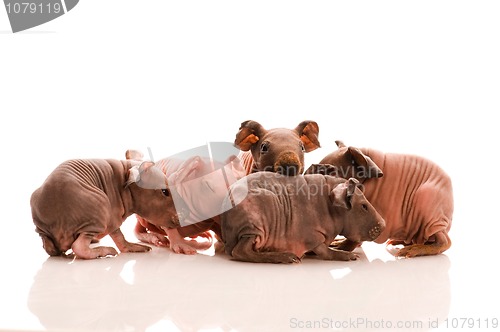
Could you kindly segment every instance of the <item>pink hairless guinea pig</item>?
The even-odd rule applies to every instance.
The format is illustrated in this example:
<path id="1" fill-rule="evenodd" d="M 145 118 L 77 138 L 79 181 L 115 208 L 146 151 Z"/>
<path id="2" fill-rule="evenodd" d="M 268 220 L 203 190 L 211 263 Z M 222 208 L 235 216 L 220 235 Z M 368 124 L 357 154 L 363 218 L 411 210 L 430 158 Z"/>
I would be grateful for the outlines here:
<path id="1" fill-rule="evenodd" d="M 451 226 L 454 205 L 451 179 L 441 168 L 431 161 L 418 156 L 404 154 L 384 153 L 373 149 L 363 148 L 347 147 L 340 141 L 336 141 L 339 148 L 322 159 L 319 164 L 313 164 L 306 172 L 307 174 L 320 173 L 336 175 L 344 178 L 355 177 L 365 186 L 365 195 L 386 221 L 386 228 L 374 242 L 383 243 L 389 240 L 388 244 L 401 244 L 405 246 L 397 251 L 396 256 L 409 257 L 440 254 L 451 246 L 451 241 L 448 234 Z M 360 242 L 347 239 L 337 244 L 339 248 L 346 250 L 353 250 Z"/>
<path id="2" fill-rule="evenodd" d="M 196 254 L 198 250 L 208 249 L 212 243 L 212 236 L 210 230 L 220 237 L 219 217 L 223 200 L 228 191 L 228 187 L 246 174 L 237 156 L 239 151 L 227 142 L 211 142 L 204 146 L 197 147 L 157 161 L 156 166 L 166 177 L 179 217 L 180 226 L 172 227 L 157 227 L 141 214 L 136 214 L 137 220 L 135 231 L 137 238 L 144 242 L 159 246 L 169 247 L 174 253 Z M 141 152 L 134 150 L 127 150 L 126 159 L 142 160 L 143 156 Z M 209 239 L 211 241 L 196 241 L 198 237 Z"/>

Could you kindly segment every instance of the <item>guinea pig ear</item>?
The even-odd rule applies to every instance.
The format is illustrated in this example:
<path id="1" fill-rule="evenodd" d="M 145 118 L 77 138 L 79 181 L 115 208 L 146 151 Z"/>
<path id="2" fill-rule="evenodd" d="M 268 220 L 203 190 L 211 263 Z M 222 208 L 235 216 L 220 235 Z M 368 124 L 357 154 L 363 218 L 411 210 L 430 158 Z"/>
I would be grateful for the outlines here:
<path id="1" fill-rule="evenodd" d="M 349 178 L 347 181 L 336 186 L 332 191 L 330 196 L 334 206 L 338 206 L 350 210 L 352 207 L 352 199 L 355 193 L 355 188 L 359 188 L 363 191 L 362 185 L 359 181 L 354 178 Z"/>
<path id="2" fill-rule="evenodd" d="M 338 140 L 335 141 L 335 142 L 338 148 L 342 148 L 347 147 L 343 142 L 344 141 Z"/>
<path id="3" fill-rule="evenodd" d="M 246 170 L 241 160 L 238 156 L 233 155 L 226 159 L 224 168 L 223 168 L 227 178 L 226 180 L 229 181 L 229 185 L 246 176 L 247 174 Z"/>
<path id="4" fill-rule="evenodd" d="M 128 176 L 125 187 L 128 187 L 130 184 L 138 182 L 140 178 L 139 170 L 139 166 L 134 166 L 129 169 Z"/>
<path id="5" fill-rule="evenodd" d="M 242 123 L 236 136 L 234 143 L 234 145 L 244 152 L 250 150 L 252 145 L 259 141 L 260 138 L 267 132 L 258 122 L 251 120 L 247 120 Z"/>
<path id="6" fill-rule="evenodd" d="M 357 174 L 359 178 L 378 178 L 383 176 L 383 172 L 375 163 L 371 158 L 362 153 L 360 149 L 352 146 L 348 148 L 348 153 L 350 153 L 353 159 L 358 166 L 362 168 L 361 174 Z"/>
<path id="7" fill-rule="evenodd" d="M 135 182 L 140 187 L 146 189 L 167 189 L 167 181 L 165 174 L 157 167 L 156 167 L 154 162 L 148 161 L 144 161 L 138 168 L 138 175 Z"/>
<path id="8" fill-rule="evenodd" d="M 337 176 L 338 169 L 334 165 L 328 164 L 312 164 L 306 171 L 304 174 L 320 174 L 324 175 Z"/>
<path id="9" fill-rule="evenodd" d="M 133 160 L 142 161 L 144 156 L 143 153 L 137 150 L 130 149 L 126 151 L 125 156 L 127 160 Z"/>
<path id="10" fill-rule="evenodd" d="M 353 178 L 349 178 L 347 184 L 347 197 L 351 202 L 353 196 L 355 192 L 355 189 L 358 188 L 363 192 L 364 190 L 363 186 L 357 179 Z"/>
<path id="11" fill-rule="evenodd" d="M 301 122 L 295 129 L 299 136 L 305 148 L 305 152 L 310 152 L 320 147 L 320 144 L 318 140 L 319 131 L 319 127 L 317 123 L 313 121 L 307 120 Z"/>
<path id="12" fill-rule="evenodd" d="M 334 206 L 340 207 L 349 210 L 351 209 L 351 203 L 350 198 L 349 200 L 347 196 L 348 186 L 346 183 L 341 183 L 334 187 L 330 194 L 330 199 Z"/>

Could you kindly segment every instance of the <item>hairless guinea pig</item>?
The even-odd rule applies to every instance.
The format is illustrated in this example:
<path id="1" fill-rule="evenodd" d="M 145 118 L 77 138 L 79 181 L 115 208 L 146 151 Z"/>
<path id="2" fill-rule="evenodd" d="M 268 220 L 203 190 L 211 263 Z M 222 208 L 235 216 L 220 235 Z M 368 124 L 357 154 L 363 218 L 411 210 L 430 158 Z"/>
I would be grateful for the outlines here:
<path id="1" fill-rule="evenodd" d="M 168 187 L 165 175 L 155 168 L 152 162 L 139 163 L 109 159 L 76 159 L 66 161 L 60 165 L 50 174 L 41 187 L 34 191 L 30 201 L 33 221 L 42 240 L 44 249 L 50 256 L 65 256 L 70 248 L 78 258 L 89 259 L 118 254 L 113 247 L 90 247 L 90 243 L 109 234 L 121 252 L 148 252 L 151 247 L 127 242 L 119 228 L 124 220 L 133 213 L 137 213 L 148 218 L 151 222 L 159 227 L 174 227 L 180 224 Z"/>
<path id="2" fill-rule="evenodd" d="M 317 258 L 328 260 L 353 260 L 357 258 L 355 253 L 329 248 L 330 243 L 340 234 L 359 241 L 374 240 L 384 228 L 385 223 L 383 219 L 363 195 L 362 187 L 356 179 L 344 179 L 320 174 L 289 176 L 267 172 L 258 172 L 249 175 L 234 184 L 226 200 L 227 205 L 234 200 L 241 202 L 233 208 L 226 210 L 221 216 L 221 226 L 226 252 L 236 260 L 255 262 L 280 263 L 297 263 L 308 252 L 313 251 Z"/>
<path id="3" fill-rule="evenodd" d="M 339 149 L 329 154 L 318 164 L 314 164 L 307 170 L 305 174 L 319 173 L 336 175 L 345 178 L 354 177 L 360 180 L 365 188 L 365 195 L 386 221 L 386 228 L 374 242 L 383 243 L 389 240 L 388 244 L 402 244 L 405 246 L 396 252 L 396 256 L 403 257 L 409 257 L 440 254 L 451 246 L 451 241 L 448 235 L 452 222 L 453 206 L 453 195 L 450 177 L 439 166 L 428 160 L 417 156 L 401 154 L 385 153 L 371 149 L 363 148 L 347 147 L 340 141 L 336 141 Z M 347 239 L 336 243 L 337 247 L 346 250 L 353 250 L 360 242 Z"/>
<path id="4" fill-rule="evenodd" d="M 242 123 L 236 136 L 234 143 L 240 150 L 245 151 L 240 157 L 248 174 L 259 171 L 268 171 L 275 172 L 286 175 L 291 175 L 302 174 L 304 170 L 304 153 L 313 151 L 321 146 L 318 140 L 319 128 L 317 123 L 313 121 L 303 121 L 294 129 L 277 128 L 268 130 L 264 129 L 262 125 L 255 121 L 248 120 Z"/>
<path id="5" fill-rule="evenodd" d="M 212 240 L 212 235 L 207 231 L 211 230 L 220 237 L 219 215 L 221 211 L 221 206 L 230 185 L 246 174 L 236 155 L 238 151 L 229 143 L 209 143 L 212 154 L 210 158 L 205 155 L 204 146 L 166 158 L 157 161 L 156 166 L 166 177 L 177 210 L 180 216 L 180 227 L 157 227 L 149 221 L 147 217 L 136 213 L 137 221 L 135 233 L 139 240 L 158 246 L 170 247 L 173 252 L 187 254 L 196 254 L 197 250 L 206 250 L 212 245 L 212 241 L 203 241 L 199 242 L 195 239 L 184 239 L 189 238 L 203 237 Z M 126 153 L 126 158 L 138 161 L 144 157 L 141 152 L 129 149 Z"/>

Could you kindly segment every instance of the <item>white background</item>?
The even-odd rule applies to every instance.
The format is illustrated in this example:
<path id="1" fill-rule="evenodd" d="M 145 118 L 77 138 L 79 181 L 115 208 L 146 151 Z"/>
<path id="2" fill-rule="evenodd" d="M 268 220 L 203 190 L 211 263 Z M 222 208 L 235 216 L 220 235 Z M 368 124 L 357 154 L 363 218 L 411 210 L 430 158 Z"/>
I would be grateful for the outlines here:
<path id="1" fill-rule="evenodd" d="M 123 158 L 126 148 L 151 149 L 157 159 L 212 141 L 232 141 L 242 120 L 258 120 L 265 128 L 282 127 L 293 128 L 305 118 L 319 123 L 321 148 L 306 156 L 306 163 L 317 162 L 335 147 L 334 140 L 341 139 L 350 145 L 370 147 L 385 151 L 419 154 L 435 161 L 451 175 L 455 194 L 455 214 L 451 233 L 454 246 L 445 254 L 451 259 L 449 272 L 451 295 L 449 317 L 470 316 L 485 318 L 500 314 L 490 308 L 499 306 L 498 272 L 495 268 L 499 227 L 498 206 L 498 121 L 493 118 L 500 108 L 500 4 L 495 1 L 177 1 L 82 0 L 75 8 L 60 18 L 24 32 L 12 34 L 5 9 L 0 8 L 0 128 L 2 192 L 0 196 L 2 235 L 0 250 L 3 263 L 0 289 L 8 295 L 0 301 L 0 328 L 41 329 L 35 316 L 24 308 L 32 277 L 47 257 L 30 218 L 29 197 L 58 163 L 70 158 Z M 428 302 L 440 301 L 438 296 Z"/>

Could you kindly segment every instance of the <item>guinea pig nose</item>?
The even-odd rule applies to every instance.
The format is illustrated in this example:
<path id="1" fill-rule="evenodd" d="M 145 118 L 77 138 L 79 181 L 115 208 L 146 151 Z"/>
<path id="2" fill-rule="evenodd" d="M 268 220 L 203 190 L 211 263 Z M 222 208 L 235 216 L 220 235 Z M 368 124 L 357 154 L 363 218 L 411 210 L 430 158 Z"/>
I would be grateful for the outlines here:
<path id="1" fill-rule="evenodd" d="M 382 228 L 378 225 L 374 227 L 369 231 L 369 235 L 372 240 L 374 240 L 379 236 L 382 231 Z"/>
<path id="2" fill-rule="evenodd" d="M 301 163 L 298 157 L 295 153 L 291 152 L 286 152 L 281 154 L 280 154 L 277 160 L 274 165 L 274 171 L 283 175 L 294 176 L 302 172 L 302 168 Z"/>
<path id="3" fill-rule="evenodd" d="M 171 222 L 174 227 L 180 226 L 180 221 L 178 220 L 180 220 L 179 216 L 174 216 L 171 218 Z"/>

